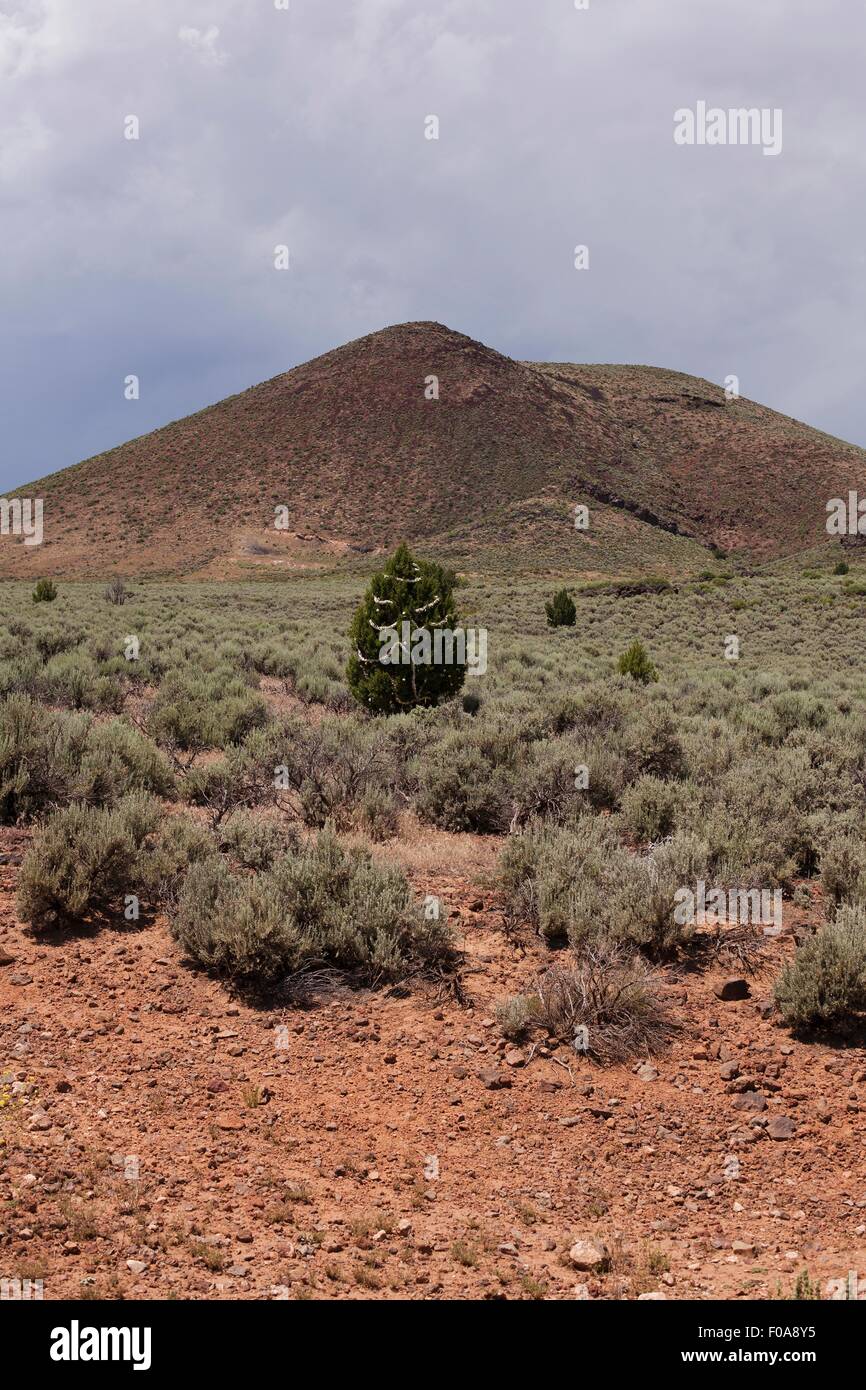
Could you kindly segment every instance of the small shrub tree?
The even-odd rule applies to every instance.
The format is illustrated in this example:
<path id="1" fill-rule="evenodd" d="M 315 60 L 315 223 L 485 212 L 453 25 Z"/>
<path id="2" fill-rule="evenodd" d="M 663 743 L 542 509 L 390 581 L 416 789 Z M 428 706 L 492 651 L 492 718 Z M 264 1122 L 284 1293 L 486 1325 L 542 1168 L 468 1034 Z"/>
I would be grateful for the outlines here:
<path id="1" fill-rule="evenodd" d="M 639 640 L 634 640 L 618 660 L 617 669 L 620 674 L 628 676 L 642 684 L 647 684 L 658 680 L 658 673 L 645 648 Z"/>
<path id="2" fill-rule="evenodd" d="M 56 586 L 50 579 L 42 578 L 37 581 L 32 594 L 32 600 L 35 602 L 50 602 L 56 599 L 58 590 Z"/>
<path id="3" fill-rule="evenodd" d="M 545 604 L 548 626 L 574 626 L 576 622 L 576 607 L 574 602 L 567 590 L 564 588 L 554 594 L 553 599 Z"/>
<path id="4" fill-rule="evenodd" d="M 785 1021 L 795 1028 L 806 1028 L 819 1024 L 832 1024 L 866 1008 L 866 911 L 861 907 L 841 906 L 833 922 L 824 926 L 798 950 L 793 960 L 785 968 L 776 986 L 775 995 Z"/>
<path id="5" fill-rule="evenodd" d="M 457 692 L 463 685 L 466 671 L 465 652 L 461 663 L 454 595 L 457 574 L 434 563 L 415 560 L 406 546 L 401 544 L 382 572 L 374 576 L 354 616 L 350 630 L 352 649 L 347 668 L 347 681 L 356 701 L 372 712 L 392 714 L 419 706 L 433 706 Z M 455 636 L 443 639 L 439 661 L 433 639 L 437 630 Z"/>
<path id="6" fill-rule="evenodd" d="M 109 582 L 104 591 L 104 596 L 107 602 L 116 606 L 121 606 L 125 604 L 128 594 L 124 580 L 120 576 L 115 576 Z"/>

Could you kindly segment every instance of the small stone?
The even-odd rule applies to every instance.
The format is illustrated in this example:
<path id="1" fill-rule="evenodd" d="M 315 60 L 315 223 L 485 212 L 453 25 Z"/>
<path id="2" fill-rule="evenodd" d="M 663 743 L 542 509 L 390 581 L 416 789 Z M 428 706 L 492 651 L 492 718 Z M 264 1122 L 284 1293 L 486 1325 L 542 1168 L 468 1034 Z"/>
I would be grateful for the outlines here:
<path id="1" fill-rule="evenodd" d="M 639 1079 L 644 1081 L 651 1082 L 658 1079 L 659 1074 L 656 1068 L 649 1063 L 645 1063 L 637 1069 L 636 1075 Z"/>
<path id="2" fill-rule="evenodd" d="M 236 1131 L 240 1130 L 244 1127 L 242 1119 L 238 1116 L 227 1114 L 221 1114 L 216 1117 L 214 1122 L 219 1129 L 225 1131 Z"/>
<path id="3" fill-rule="evenodd" d="M 735 1097 L 733 1104 L 735 1109 L 759 1113 L 763 1112 L 767 1107 L 767 1103 L 766 1099 L 761 1092 L 753 1091 L 745 1091 Z"/>
<path id="4" fill-rule="evenodd" d="M 793 1120 L 786 1116 L 775 1116 L 768 1122 L 767 1133 L 771 1139 L 780 1141 L 792 1139 L 797 1131 Z"/>
<path id="5" fill-rule="evenodd" d="M 736 1079 L 739 1073 L 739 1064 L 735 1061 L 728 1061 L 720 1064 L 719 1073 L 722 1080 L 729 1081 Z"/>
<path id="6" fill-rule="evenodd" d="M 638 1301 L 666 1301 L 666 1294 L 661 1291 L 656 1291 L 654 1292 L 643 1293 L 638 1296 Z"/>
<path id="7" fill-rule="evenodd" d="M 491 1090 L 496 1090 L 504 1088 L 509 1088 L 511 1085 L 511 1079 L 508 1075 L 497 1069 L 493 1068 L 489 1068 L 479 1072 L 479 1078 L 486 1089 Z"/>
<path id="8" fill-rule="evenodd" d="M 144 1273 L 148 1267 L 146 1262 L 136 1259 L 130 1259 L 126 1261 L 126 1265 L 130 1272 L 137 1275 Z"/>
<path id="9" fill-rule="evenodd" d="M 581 1271 L 596 1272 L 605 1268 L 610 1258 L 610 1252 L 604 1242 L 591 1235 L 578 1238 L 571 1246 L 569 1250 L 569 1257 L 573 1265 Z"/>

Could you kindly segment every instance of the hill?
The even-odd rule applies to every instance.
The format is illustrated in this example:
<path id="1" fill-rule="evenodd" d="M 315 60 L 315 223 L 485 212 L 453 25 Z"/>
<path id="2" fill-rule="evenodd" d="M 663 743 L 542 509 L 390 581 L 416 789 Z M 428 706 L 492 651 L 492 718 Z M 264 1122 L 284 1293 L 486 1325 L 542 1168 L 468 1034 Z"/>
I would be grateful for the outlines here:
<path id="1" fill-rule="evenodd" d="M 374 333 L 172 424 L 17 490 L 19 495 L 45 498 L 45 541 L 39 548 L 6 536 L 0 550 L 0 575 L 98 576 L 107 573 L 230 577 L 358 564 L 403 538 L 441 550 L 463 567 L 501 566 L 593 574 L 633 569 L 679 572 L 705 565 L 708 546 L 738 553 L 750 561 L 773 559 L 825 543 L 825 503 L 865 477 L 866 452 L 742 398 L 728 403 L 720 386 L 679 373 L 644 367 L 518 362 L 436 323 L 409 323 Z M 591 508 L 589 531 L 574 530 L 574 507 L 583 501 Z M 275 509 L 281 507 L 285 530 L 274 529 Z M 438 399 L 429 399 L 432 377 L 438 381 Z"/>

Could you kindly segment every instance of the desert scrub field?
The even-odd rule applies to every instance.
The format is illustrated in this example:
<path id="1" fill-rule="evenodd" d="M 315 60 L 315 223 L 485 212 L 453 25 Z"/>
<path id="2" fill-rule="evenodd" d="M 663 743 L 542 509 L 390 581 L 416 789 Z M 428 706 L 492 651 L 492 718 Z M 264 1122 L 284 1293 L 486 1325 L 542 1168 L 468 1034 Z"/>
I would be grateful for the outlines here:
<path id="1" fill-rule="evenodd" d="M 347 686 L 348 630 L 365 585 L 358 576 L 316 576 L 247 584 L 130 582 L 119 595 L 102 585 L 58 583 L 54 600 L 34 603 L 32 585 L 6 583 L 0 631 L 0 817 L 35 828 L 19 886 L 19 913 L 37 931 L 133 919 L 136 912 L 164 911 L 190 955 L 234 979 L 270 981 L 319 961 L 382 979 L 449 957 L 448 935 L 423 917 L 401 871 L 375 865 L 357 841 L 379 842 L 385 856 L 406 812 L 437 829 L 501 838 L 500 887 L 510 920 L 569 950 L 573 972 L 609 958 L 635 991 L 634 959 L 657 964 L 688 948 L 695 927 L 674 918 L 676 892 L 700 879 L 724 888 L 799 891 L 805 879 L 821 885 L 826 924 L 779 984 L 779 1005 L 795 1027 L 837 1020 L 866 999 L 857 910 L 866 906 L 866 746 L 863 565 L 838 574 L 830 561 L 801 573 L 789 565 L 753 574 L 733 573 L 722 561 L 695 580 L 572 582 L 558 573 L 545 580 L 465 578 L 456 595 L 463 620 L 488 632 L 488 670 L 436 708 L 378 717 L 361 710 Z M 575 605 L 575 623 L 550 625 L 546 607 L 563 587 Z M 648 664 L 620 657 L 641 642 Z"/>

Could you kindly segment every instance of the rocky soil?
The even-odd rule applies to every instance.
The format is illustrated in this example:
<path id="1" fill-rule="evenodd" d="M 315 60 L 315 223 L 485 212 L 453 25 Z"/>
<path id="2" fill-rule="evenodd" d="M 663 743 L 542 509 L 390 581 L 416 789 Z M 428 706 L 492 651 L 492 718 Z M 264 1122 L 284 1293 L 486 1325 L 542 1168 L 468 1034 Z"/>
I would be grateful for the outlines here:
<path id="1" fill-rule="evenodd" d="M 538 941 L 507 935 L 496 894 L 444 857 L 434 881 L 466 951 L 460 981 L 362 993 L 330 980 L 314 981 L 302 1006 L 255 1008 L 186 963 L 162 922 L 45 941 L 32 938 L 16 921 L 13 888 L 27 833 L 4 829 L 0 847 L 0 1278 L 42 1279 L 45 1298 L 210 1299 L 356 1298 L 748 1299 L 789 1294 L 803 1269 L 822 1286 L 866 1268 L 866 1188 L 863 1181 L 866 1084 L 865 1049 L 794 1041 L 766 1006 L 780 961 L 792 948 L 793 919 L 763 949 L 763 967 L 743 987 L 723 989 L 731 964 L 668 971 L 664 988 L 681 1029 L 666 1054 L 605 1071 L 565 1047 L 516 1048 L 500 1039 L 494 1020 L 496 1000 L 529 985 L 544 953 Z"/>

